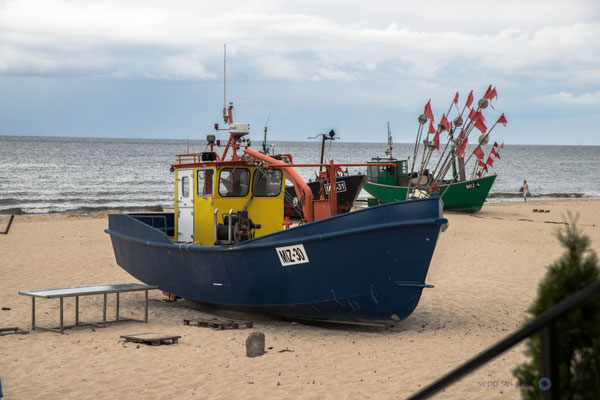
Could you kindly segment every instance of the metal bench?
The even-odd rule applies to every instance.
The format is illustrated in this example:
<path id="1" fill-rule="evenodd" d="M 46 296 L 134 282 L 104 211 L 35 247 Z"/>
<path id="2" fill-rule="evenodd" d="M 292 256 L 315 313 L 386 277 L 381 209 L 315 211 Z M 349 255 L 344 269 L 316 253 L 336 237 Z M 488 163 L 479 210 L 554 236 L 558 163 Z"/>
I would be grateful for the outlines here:
<path id="1" fill-rule="evenodd" d="M 133 283 L 116 283 L 112 284 L 93 285 L 46 289 L 19 291 L 20 295 L 32 296 L 32 319 L 31 330 L 40 329 L 63 333 L 65 329 L 83 326 L 89 326 L 106 327 L 106 323 L 129 321 L 148 322 L 148 291 L 159 287 Z M 46 298 L 46 299 L 59 298 L 60 302 L 60 326 L 53 328 L 44 327 L 36 325 L 35 298 Z M 120 304 L 120 293 L 137 291 L 145 291 L 145 313 L 144 320 L 139 320 L 131 318 L 124 318 L 119 316 Z M 79 320 L 79 297 L 88 295 L 103 295 L 103 318 L 101 323 L 87 322 L 83 322 Z M 63 300 L 66 297 L 75 297 L 75 321 L 74 325 L 64 325 Z M 107 321 L 107 295 L 110 293 L 116 293 L 116 320 Z"/>

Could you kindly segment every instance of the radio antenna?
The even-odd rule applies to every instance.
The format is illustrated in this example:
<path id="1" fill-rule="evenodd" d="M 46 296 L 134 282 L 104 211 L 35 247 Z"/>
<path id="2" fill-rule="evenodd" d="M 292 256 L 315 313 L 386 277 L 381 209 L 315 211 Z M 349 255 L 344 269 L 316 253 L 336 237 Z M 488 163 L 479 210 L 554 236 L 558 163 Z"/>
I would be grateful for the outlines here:
<path id="1" fill-rule="evenodd" d="M 387 137 L 388 143 L 388 148 L 385 152 L 386 156 L 387 154 L 390 159 L 394 158 L 392 156 L 393 143 L 391 134 L 390 125 L 388 121 L 387 124 L 387 131 L 388 139 Z"/>
<path id="2" fill-rule="evenodd" d="M 224 73 L 223 77 L 224 83 L 224 89 L 223 96 L 224 94 L 223 114 L 223 118 L 225 123 L 227 123 L 229 119 L 228 116 L 227 112 L 226 93 L 226 44 L 224 44 Z"/>
<path id="3" fill-rule="evenodd" d="M 264 134 L 263 149 L 264 154 L 268 154 L 266 143 L 267 141 L 267 136 L 268 124 L 270 117 L 270 111 L 268 114 L 268 117 L 265 124 L 264 130 Z"/>

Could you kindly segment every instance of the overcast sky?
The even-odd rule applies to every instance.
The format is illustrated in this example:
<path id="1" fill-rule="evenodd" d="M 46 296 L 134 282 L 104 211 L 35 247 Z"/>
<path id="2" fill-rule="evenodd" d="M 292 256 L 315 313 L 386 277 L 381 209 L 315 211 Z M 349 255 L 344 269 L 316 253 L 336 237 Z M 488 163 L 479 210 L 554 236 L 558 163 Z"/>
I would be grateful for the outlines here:
<path id="1" fill-rule="evenodd" d="M 326 1 L 134 1 L 0 0 L 0 135 L 28 135 L 169 138 L 203 138 L 220 119 L 223 103 L 223 43 L 228 48 L 227 101 L 234 101 L 236 122 L 250 122 L 255 140 L 260 138 L 269 113 L 270 140 L 302 140 L 334 128 L 344 141 L 384 142 L 389 120 L 395 142 L 412 142 L 418 126 L 417 118 L 430 98 L 437 121 L 447 111 L 457 90 L 461 107 L 473 88 L 477 101 L 491 83 L 497 88 L 498 98 L 484 113 L 488 121 L 495 121 L 504 111 L 509 125 L 495 128 L 492 139 L 514 144 L 600 144 L 600 1 L 522 1 Z"/>

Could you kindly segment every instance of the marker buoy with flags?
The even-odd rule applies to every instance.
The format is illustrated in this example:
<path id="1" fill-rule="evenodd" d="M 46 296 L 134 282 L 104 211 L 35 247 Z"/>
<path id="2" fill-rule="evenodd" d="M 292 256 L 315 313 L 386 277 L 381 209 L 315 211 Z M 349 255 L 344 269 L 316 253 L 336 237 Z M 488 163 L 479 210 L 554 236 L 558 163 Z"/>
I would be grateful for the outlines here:
<path id="1" fill-rule="evenodd" d="M 491 173 L 494 161 L 500 159 L 500 150 L 505 148 L 503 142 L 501 146 L 495 141 L 487 155 L 484 147 L 489 145 L 492 132 L 497 124 L 507 125 L 507 119 L 503 112 L 489 130 L 484 113 L 488 106 L 495 111 L 492 102 L 498 99 L 497 88 L 490 85 L 480 100 L 474 105 L 474 91 L 470 91 L 461 111 L 458 106 L 459 92 L 455 94 L 447 112 L 442 115 L 436 129 L 431 98 L 425 105 L 423 113 L 418 118 L 419 123 L 413 154 L 405 160 L 389 157 L 385 160 L 396 164 L 396 168 L 370 166 L 368 170 L 368 181 L 363 188 L 376 198 L 378 202 L 390 202 L 426 196 L 438 196 L 443 199 L 444 209 L 475 212 L 481 209 L 497 175 Z M 468 147 L 470 134 L 475 130 L 479 132 L 475 150 L 469 154 Z M 446 131 L 447 140 L 441 151 L 441 138 Z M 454 106 L 458 114 L 450 123 L 450 117 Z M 473 158 L 473 164 L 470 176 L 465 173 Z M 382 162 L 383 158 L 373 158 L 374 161 Z M 432 158 L 437 160 L 433 166 Z M 462 118 L 466 114 L 466 123 Z M 428 129 L 424 127 L 428 121 Z"/>

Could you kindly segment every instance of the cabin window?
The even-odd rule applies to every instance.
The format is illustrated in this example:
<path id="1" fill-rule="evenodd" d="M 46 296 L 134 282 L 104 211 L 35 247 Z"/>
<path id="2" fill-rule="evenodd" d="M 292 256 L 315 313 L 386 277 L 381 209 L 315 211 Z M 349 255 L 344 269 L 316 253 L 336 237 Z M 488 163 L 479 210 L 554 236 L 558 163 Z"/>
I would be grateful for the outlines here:
<path id="1" fill-rule="evenodd" d="M 369 177 L 370 176 L 376 176 L 377 174 L 377 167 L 375 166 L 368 166 L 367 168 Z"/>
<path id="2" fill-rule="evenodd" d="M 226 197 L 243 197 L 248 196 L 250 184 L 250 170 L 243 168 L 225 168 L 220 172 L 219 187 L 219 195 Z"/>
<path id="3" fill-rule="evenodd" d="M 212 196 L 213 192 L 213 181 L 214 169 L 201 169 L 197 171 L 197 195 L 200 197 L 208 197 Z"/>
<path id="4" fill-rule="evenodd" d="M 185 198 L 189 197 L 189 178 L 188 176 L 184 176 L 181 180 L 181 193 L 183 198 Z"/>
<path id="5" fill-rule="evenodd" d="M 384 177 L 392 175 L 396 174 L 395 173 L 395 167 L 393 166 L 379 166 L 379 177 Z"/>
<path id="6" fill-rule="evenodd" d="M 407 161 L 403 160 L 405 161 L 399 161 L 398 164 L 397 164 L 400 175 L 404 175 L 408 174 L 408 168 Z"/>
<path id="7" fill-rule="evenodd" d="M 258 170 L 254 173 L 253 194 L 258 197 L 276 197 L 281 193 L 282 181 L 282 174 L 281 170 L 275 169 L 267 169 L 262 171 Z"/>

